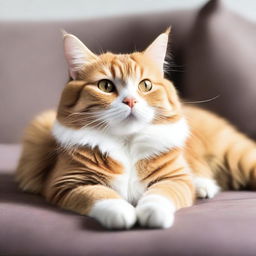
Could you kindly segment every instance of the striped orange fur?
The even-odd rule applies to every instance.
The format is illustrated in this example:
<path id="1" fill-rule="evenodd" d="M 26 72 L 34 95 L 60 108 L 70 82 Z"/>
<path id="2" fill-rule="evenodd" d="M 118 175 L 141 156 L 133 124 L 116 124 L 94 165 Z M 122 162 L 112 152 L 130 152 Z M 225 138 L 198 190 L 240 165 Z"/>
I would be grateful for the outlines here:
<path id="1" fill-rule="evenodd" d="M 108 228 L 131 228 L 137 220 L 143 227 L 166 228 L 172 226 L 174 213 L 179 208 L 191 206 L 195 197 L 212 197 L 221 189 L 239 189 L 248 188 L 255 189 L 256 181 L 256 148 L 254 142 L 239 132 L 225 120 L 214 114 L 204 110 L 182 104 L 172 83 L 165 78 L 163 69 L 168 40 L 169 29 L 157 38 L 145 51 L 122 55 L 108 52 L 98 56 L 93 53 L 74 36 L 67 33 L 64 37 L 64 47 L 71 79 L 64 88 L 57 111 L 48 111 L 38 116 L 28 127 L 25 133 L 22 153 L 17 170 L 16 177 L 21 189 L 35 193 L 40 193 L 50 202 L 81 214 L 92 216 Z M 135 102 L 131 106 L 126 103 L 126 98 Z M 99 87 L 99 81 L 103 81 L 104 88 Z"/>

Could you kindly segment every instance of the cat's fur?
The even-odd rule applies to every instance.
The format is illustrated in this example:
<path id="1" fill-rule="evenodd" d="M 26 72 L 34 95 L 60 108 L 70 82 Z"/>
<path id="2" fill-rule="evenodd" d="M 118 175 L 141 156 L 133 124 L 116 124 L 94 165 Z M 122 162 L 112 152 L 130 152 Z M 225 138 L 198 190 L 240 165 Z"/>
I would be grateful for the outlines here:
<path id="1" fill-rule="evenodd" d="M 222 189 L 240 189 L 248 187 L 256 188 L 256 150 L 255 143 L 239 132 L 225 120 L 207 111 L 181 104 L 173 84 L 165 78 L 163 69 L 168 40 L 169 30 L 162 34 L 144 51 L 125 55 L 108 53 L 97 56 L 86 47 L 74 36 L 67 33 L 64 37 L 64 47 L 71 80 L 64 88 L 57 112 L 51 111 L 39 115 L 28 127 L 24 136 L 23 149 L 16 176 L 20 186 L 23 190 L 42 194 L 49 201 L 64 208 L 93 217 L 109 228 L 131 228 L 137 220 L 141 226 L 167 228 L 173 224 L 175 210 L 192 205 L 196 195 L 203 198 L 212 197 Z M 97 85 L 100 79 L 109 79 L 115 84 L 116 90 L 110 93 L 101 91 Z M 150 79 L 153 85 L 152 90 L 145 92 L 138 90 L 138 85 L 142 79 Z M 127 97 L 134 100 L 134 108 L 124 101 Z"/>

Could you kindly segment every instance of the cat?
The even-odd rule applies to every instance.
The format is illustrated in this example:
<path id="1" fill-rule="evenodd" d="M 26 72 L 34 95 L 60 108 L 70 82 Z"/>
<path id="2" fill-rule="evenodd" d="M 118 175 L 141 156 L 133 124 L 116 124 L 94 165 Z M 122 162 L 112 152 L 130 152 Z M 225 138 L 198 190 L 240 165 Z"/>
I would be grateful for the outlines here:
<path id="1" fill-rule="evenodd" d="M 64 52 L 68 66 L 70 78 L 63 91 L 57 111 L 46 111 L 35 118 L 25 131 L 22 152 L 17 169 L 16 178 L 22 190 L 43 195 L 48 201 L 61 207 L 94 218 L 108 229 L 130 229 L 137 221 L 140 226 L 151 228 L 168 228 L 173 225 L 175 212 L 179 209 L 193 205 L 196 197 L 212 199 L 220 190 L 250 188 L 256 188 L 256 147 L 253 141 L 238 131 L 224 119 L 208 111 L 182 103 L 172 82 L 164 78 L 164 67 L 170 29 L 157 37 L 144 51 L 127 54 L 115 54 L 108 52 L 98 55 L 89 50 L 78 38 L 71 34 L 64 34 Z"/>

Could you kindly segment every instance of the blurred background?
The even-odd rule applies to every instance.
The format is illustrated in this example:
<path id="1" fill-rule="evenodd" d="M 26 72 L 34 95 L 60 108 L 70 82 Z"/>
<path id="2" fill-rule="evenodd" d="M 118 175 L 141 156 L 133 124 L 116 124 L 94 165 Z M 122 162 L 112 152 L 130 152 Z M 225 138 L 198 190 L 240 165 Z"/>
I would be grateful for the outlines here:
<path id="1" fill-rule="evenodd" d="M 88 18 L 86 19 L 101 17 L 117 16 L 129 14 L 137 14 L 150 12 L 163 11 L 174 9 L 193 8 L 200 7 L 208 1 L 206 0 L 163 0 L 159 1 L 151 0 L 131 0 L 127 1 L 123 0 L 109 0 L 105 1 L 99 0 L 73 0 L 71 1 L 65 0 L 0 0 L 0 19 L 7 20 L 17 19 L 24 20 L 36 20 L 49 19 L 53 20 L 64 19 L 75 19 Z M 247 18 L 252 20 L 256 20 L 256 1 L 252 0 L 225 0 L 226 5 Z"/>

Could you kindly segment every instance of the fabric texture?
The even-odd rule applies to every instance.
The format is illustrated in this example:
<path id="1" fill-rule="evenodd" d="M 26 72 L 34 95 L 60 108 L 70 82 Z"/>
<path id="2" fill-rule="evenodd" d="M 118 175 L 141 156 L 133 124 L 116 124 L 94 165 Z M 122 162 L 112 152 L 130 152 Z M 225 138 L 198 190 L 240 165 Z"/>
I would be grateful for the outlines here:
<path id="1" fill-rule="evenodd" d="M 188 35 L 187 42 L 183 52 L 183 62 L 185 69 L 182 79 L 183 83 L 185 100 L 194 101 L 209 99 L 219 96 L 217 98 L 200 106 L 212 110 L 225 117 L 238 127 L 242 131 L 256 139 L 256 109 L 255 104 L 256 86 L 255 66 L 256 68 L 256 53 L 255 49 L 256 41 L 256 24 L 250 22 L 235 14 L 226 8 L 224 1 L 210 1 L 199 13 L 194 24 L 192 29 Z"/>
<path id="2" fill-rule="evenodd" d="M 144 229 L 136 227 L 128 231 L 108 231 L 101 226 L 93 219 L 60 209 L 45 202 L 43 198 L 34 194 L 21 193 L 13 179 L 13 170 L 20 152 L 20 147 L 16 145 L 0 145 L 0 251 L 0 255 L 22 255 L 31 256 L 40 255 L 44 256 L 53 255 L 84 255 L 93 256 L 108 255 L 115 256 L 128 255 L 140 256 L 157 255 L 165 256 L 173 255 L 204 256 L 221 255 L 244 256 L 255 255 L 256 247 L 255 227 L 256 203 L 256 197 L 255 192 L 227 192 L 221 193 L 211 200 L 201 200 L 192 207 L 183 209 L 177 212 L 174 226 L 170 229 L 162 230 Z"/>

